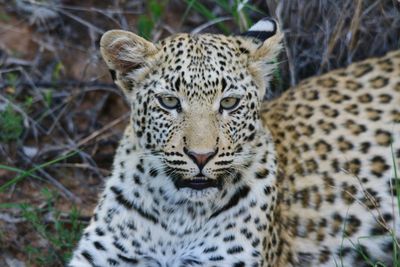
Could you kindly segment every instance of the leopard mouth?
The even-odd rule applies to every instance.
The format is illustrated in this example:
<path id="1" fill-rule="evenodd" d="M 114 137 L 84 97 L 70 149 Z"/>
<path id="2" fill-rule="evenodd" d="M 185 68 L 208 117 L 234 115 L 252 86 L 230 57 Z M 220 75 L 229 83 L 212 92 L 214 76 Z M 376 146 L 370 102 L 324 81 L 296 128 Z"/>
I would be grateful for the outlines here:
<path id="1" fill-rule="evenodd" d="M 217 188 L 218 184 L 217 180 L 213 179 L 210 179 L 206 177 L 201 177 L 197 176 L 193 178 L 195 179 L 180 179 L 176 182 L 176 186 L 179 188 L 190 188 L 196 190 L 203 190 L 209 188 Z"/>

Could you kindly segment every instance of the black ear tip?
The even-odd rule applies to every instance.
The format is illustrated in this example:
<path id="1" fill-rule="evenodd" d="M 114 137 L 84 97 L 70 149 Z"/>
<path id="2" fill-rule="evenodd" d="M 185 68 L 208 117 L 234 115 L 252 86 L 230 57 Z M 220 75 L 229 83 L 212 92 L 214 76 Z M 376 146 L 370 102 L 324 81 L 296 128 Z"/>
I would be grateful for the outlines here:
<path id="1" fill-rule="evenodd" d="M 277 22 L 274 20 L 270 18 L 267 17 L 260 20 L 256 23 L 246 32 L 241 35 L 256 38 L 262 41 L 264 41 L 272 36 L 276 34 L 277 28 Z"/>

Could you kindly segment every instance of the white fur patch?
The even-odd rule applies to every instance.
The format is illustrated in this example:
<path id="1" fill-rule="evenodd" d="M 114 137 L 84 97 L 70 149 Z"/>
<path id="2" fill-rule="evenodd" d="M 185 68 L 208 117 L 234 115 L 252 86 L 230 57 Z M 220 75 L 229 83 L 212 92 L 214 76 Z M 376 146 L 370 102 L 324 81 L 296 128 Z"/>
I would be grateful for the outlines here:
<path id="1" fill-rule="evenodd" d="M 266 19 L 264 19 L 259 21 L 251 27 L 248 31 L 257 31 L 274 32 L 276 29 L 276 25 L 272 20 Z"/>

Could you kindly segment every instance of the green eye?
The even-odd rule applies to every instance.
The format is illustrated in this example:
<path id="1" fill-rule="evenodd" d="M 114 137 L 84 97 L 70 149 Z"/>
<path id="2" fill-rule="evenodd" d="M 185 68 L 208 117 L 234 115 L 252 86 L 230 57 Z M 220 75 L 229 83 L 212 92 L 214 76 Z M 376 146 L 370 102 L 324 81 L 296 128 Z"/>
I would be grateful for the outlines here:
<path id="1" fill-rule="evenodd" d="M 223 98 L 220 103 L 220 107 L 221 109 L 230 110 L 234 109 L 239 103 L 240 99 L 235 97 L 225 97 L 227 98 Z"/>
<path id="2" fill-rule="evenodd" d="M 172 96 L 166 95 L 168 96 L 158 96 L 157 98 L 159 102 L 161 105 L 162 106 L 167 109 L 176 109 L 180 107 L 180 102 L 178 98 Z"/>

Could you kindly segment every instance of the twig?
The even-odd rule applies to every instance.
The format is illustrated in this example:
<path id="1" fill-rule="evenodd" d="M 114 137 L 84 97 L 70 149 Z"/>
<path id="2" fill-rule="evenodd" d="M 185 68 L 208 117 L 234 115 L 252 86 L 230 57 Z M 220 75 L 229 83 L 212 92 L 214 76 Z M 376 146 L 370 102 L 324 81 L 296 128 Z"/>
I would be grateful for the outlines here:
<path id="1" fill-rule="evenodd" d="M 126 119 L 129 115 L 130 114 L 125 114 L 120 117 L 114 120 L 106 125 L 102 128 L 94 132 L 90 135 L 78 142 L 77 147 L 80 147 L 84 145 L 93 139 L 110 129 L 114 127 Z"/>
<path id="2" fill-rule="evenodd" d="M 82 24 L 91 30 L 99 34 L 102 34 L 106 31 L 103 29 L 101 29 L 94 25 L 84 20 L 79 17 L 74 15 L 69 12 L 63 10 L 59 10 L 57 11 L 73 19 Z"/>
<path id="3" fill-rule="evenodd" d="M 54 165 L 54 166 L 59 167 L 77 169 L 88 169 L 95 172 L 98 171 L 100 171 L 102 175 L 106 176 L 110 175 L 111 171 L 107 169 L 98 168 L 86 163 L 59 163 Z"/>
<path id="4" fill-rule="evenodd" d="M 5 213 L 0 213 L 0 219 L 1 221 L 5 221 L 5 222 L 14 224 L 17 223 L 21 223 L 26 221 L 26 219 L 12 216 L 12 215 Z"/>
<path id="5" fill-rule="evenodd" d="M 58 189 L 59 189 L 62 195 L 66 198 L 75 202 L 76 203 L 81 203 L 81 199 L 73 194 L 73 193 L 66 188 L 59 182 L 49 174 L 37 165 L 31 162 L 31 161 L 29 158 L 22 154 L 21 156 L 32 164 L 33 168 L 36 168 L 36 172 L 37 171 L 43 176 L 53 185 Z"/>
<path id="6" fill-rule="evenodd" d="M 62 195 L 68 199 L 72 200 L 75 203 L 82 203 L 82 200 L 70 191 L 54 178 L 42 169 L 40 168 L 39 167 L 38 171 L 41 175 L 45 177 L 47 180 L 48 181 L 58 189 L 59 189 Z M 35 163 L 33 166 L 36 167 Z"/>
<path id="7" fill-rule="evenodd" d="M 290 75 L 290 86 L 292 87 L 296 85 L 297 83 L 297 77 L 293 58 L 290 49 L 291 46 L 289 46 L 288 41 L 288 34 L 284 34 L 283 43 L 284 41 L 284 47 L 287 49 L 284 49 L 286 54 L 288 64 Z M 283 4 L 281 1 L 277 6 L 276 11 L 277 19 L 280 25 L 283 25 L 284 20 L 283 20 L 282 16 Z"/>
<path id="8" fill-rule="evenodd" d="M 211 26 L 219 23 L 225 21 L 232 20 L 232 17 L 228 16 L 230 17 L 226 17 L 216 18 L 211 20 L 197 27 L 191 31 L 191 34 L 197 34 L 201 32 L 205 29 Z"/>

